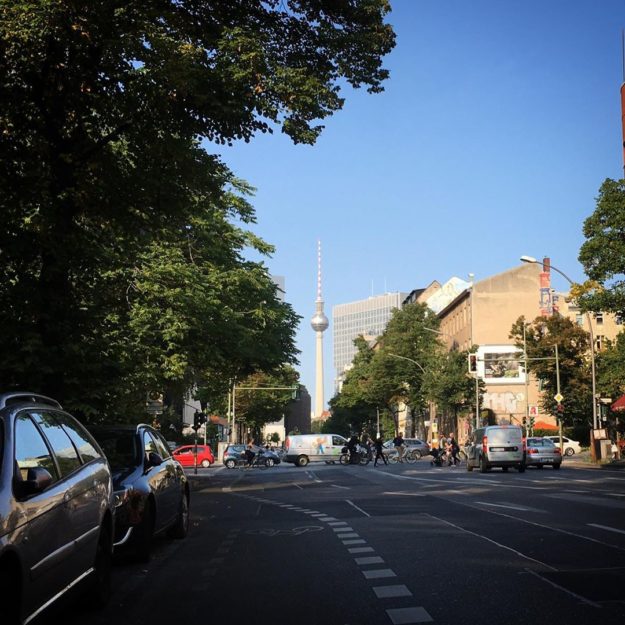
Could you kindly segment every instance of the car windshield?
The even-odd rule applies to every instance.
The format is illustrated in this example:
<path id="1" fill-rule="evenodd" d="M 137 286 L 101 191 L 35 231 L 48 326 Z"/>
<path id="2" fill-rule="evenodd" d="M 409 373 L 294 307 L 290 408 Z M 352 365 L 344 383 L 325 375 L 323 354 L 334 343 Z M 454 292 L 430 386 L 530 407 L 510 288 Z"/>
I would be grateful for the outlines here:
<path id="1" fill-rule="evenodd" d="M 116 470 L 136 466 L 140 461 L 140 455 L 137 446 L 137 439 L 134 430 L 95 430 L 93 433 L 107 458 L 112 469 Z"/>

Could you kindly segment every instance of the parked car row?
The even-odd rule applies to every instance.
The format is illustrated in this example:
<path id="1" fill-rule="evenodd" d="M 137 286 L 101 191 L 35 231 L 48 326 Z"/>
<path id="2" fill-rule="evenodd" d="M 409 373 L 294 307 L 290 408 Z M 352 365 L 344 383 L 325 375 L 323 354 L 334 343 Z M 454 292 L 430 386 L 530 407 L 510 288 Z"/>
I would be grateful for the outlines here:
<path id="1" fill-rule="evenodd" d="M 31 620 L 50 605 L 70 592 L 81 592 L 91 606 L 103 605 L 109 598 L 113 550 L 130 549 L 143 560 L 149 558 L 152 538 L 165 530 L 176 539 L 187 535 L 189 520 L 189 485 L 183 469 L 171 454 L 167 443 L 160 433 L 149 425 L 100 427 L 89 431 L 54 399 L 30 392 L 0 393 L 0 587 L 10 600 L 2 603 L 2 622 L 6 625 L 17 625 Z"/>

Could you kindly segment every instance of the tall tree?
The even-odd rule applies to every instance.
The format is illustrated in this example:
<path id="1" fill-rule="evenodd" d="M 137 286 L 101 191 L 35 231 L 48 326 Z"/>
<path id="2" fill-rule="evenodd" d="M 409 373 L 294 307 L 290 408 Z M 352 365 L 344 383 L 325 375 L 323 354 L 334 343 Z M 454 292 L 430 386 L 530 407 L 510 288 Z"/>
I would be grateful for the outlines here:
<path id="1" fill-rule="evenodd" d="M 555 417 L 561 416 L 565 426 L 590 425 L 592 420 L 592 394 L 590 370 L 587 356 L 589 348 L 589 339 L 585 330 L 567 318 L 556 314 L 549 317 L 538 317 L 526 326 L 525 337 L 528 359 L 528 369 L 541 381 L 542 391 L 540 404 L 543 411 Z M 518 348 L 524 349 L 523 330 L 524 318 L 520 317 L 513 325 L 510 334 Z M 554 398 L 557 392 L 557 374 L 555 358 L 555 347 L 557 343 L 558 348 L 560 391 L 563 397 L 564 412 L 560 415 L 557 410 L 557 403 Z"/>
<path id="2" fill-rule="evenodd" d="M 585 293 L 581 290 L 578 300 L 584 311 L 609 311 L 625 317 L 625 179 L 617 181 L 606 178 L 600 189 L 594 213 L 585 220 L 583 231 L 586 240 L 580 248 L 579 259 L 592 282 L 588 285 Z"/>
<path id="3" fill-rule="evenodd" d="M 124 394 L 139 397 L 145 387 L 165 381 L 182 386 L 215 363 L 235 360 L 237 373 L 258 367 L 261 334 L 274 360 L 278 349 L 284 361 L 293 360 L 294 314 L 276 302 L 265 268 L 244 263 L 241 252 L 249 247 L 268 254 L 272 248 L 232 224 L 253 224 L 254 212 L 242 196 L 249 192 L 217 158 L 208 154 L 203 140 L 224 144 L 281 128 L 294 142 L 313 143 L 323 128 L 318 122 L 342 108 L 341 86 L 347 84 L 377 92 L 387 75 L 380 60 L 394 45 L 394 33 L 382 20 L 390 9 L 386 1 L 278 0 L 235 2 L 228 0 L 132 0 L 101 2 L 46 0 L 0 0 L 0 206 L 5 228 L 0 264 L 3 271 L 0 350 L 0 378 L 9 386 L 25 384 L 54 395 L 84 412 L 100 411 Z M 239 313 L 261 309 L 264 330 Z M 241 332 L 231 332 L 225 322 L 233 322 Z M 246 297 L 250 281 L 257 287 Z M 271 337 L 272 323 L 279 332 Z"/>

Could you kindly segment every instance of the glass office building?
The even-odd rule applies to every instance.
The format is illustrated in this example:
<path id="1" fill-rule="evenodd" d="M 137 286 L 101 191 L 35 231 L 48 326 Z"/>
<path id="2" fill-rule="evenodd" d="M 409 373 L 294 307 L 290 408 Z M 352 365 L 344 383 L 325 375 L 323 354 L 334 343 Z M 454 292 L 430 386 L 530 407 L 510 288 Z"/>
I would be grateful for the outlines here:
<path id="1" fill-rule="evenodd" d="M 345 372 L 353 360 L 356 350 L 353 341 L 360 335 L 369 340 L 373 340 L 382 334 L 392 314 L 394 308 L 401 308 L 402 302 L 406 297 L 408 293 L 396 292 L 371 297 L 365 300 L 334 306 L 332 311 L 333 321 L 333 337 L 334 365 L 336 373 L 335 386 L 338 391 Z"/>

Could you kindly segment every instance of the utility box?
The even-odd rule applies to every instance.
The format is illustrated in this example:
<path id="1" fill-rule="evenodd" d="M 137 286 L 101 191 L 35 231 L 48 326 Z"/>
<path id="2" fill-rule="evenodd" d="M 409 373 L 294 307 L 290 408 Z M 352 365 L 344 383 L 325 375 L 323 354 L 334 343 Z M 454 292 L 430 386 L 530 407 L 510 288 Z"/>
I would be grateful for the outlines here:
<path id="1" fill-rule="evenodd" d="M 598 459 L 604 461 L 611 460 L 613 456 L 612 451 L 612 444 L 611 440 L 607 439 L 602 439 L 597 441 L 598 445 L 599 457 Z"/>

